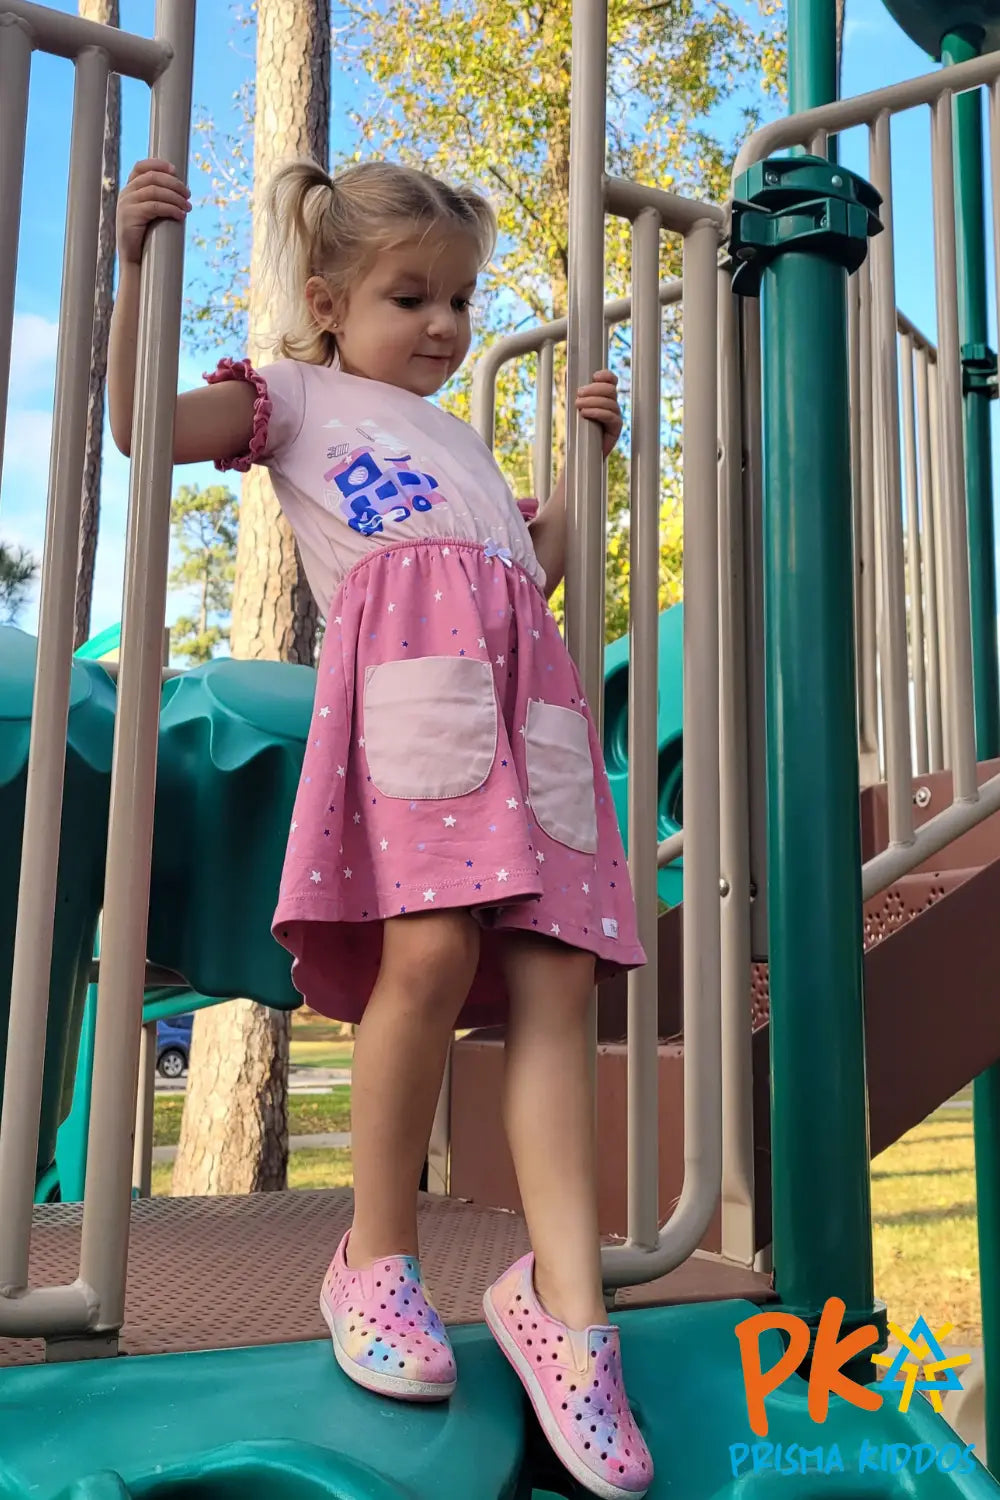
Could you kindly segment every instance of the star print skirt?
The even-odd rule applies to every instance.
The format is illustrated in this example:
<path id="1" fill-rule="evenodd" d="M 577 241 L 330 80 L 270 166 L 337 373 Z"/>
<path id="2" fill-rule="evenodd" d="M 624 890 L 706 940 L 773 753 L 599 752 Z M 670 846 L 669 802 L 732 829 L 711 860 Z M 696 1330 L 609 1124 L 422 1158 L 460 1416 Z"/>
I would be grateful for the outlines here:
<path id="1" fill-rule="evenodd" d="M 542 594 L 526 573 L 472 543 L 428 541 L 376 549 L 347 575 L 330 610 L 318 676 L 315 704 L 273 925 L 274 936 L 294 955 L 293 981 L 311 1008 L 340 1020 L 359 1021 L 378 974 L 383 920 L 445 909 L 469 909 L 484 928 L 479 970 L 457 1025 L 491 1025 L 503 1020 L 507 1003 L 497 955 L 506 931 L 533 932 L 596 955 L 599 976 L 644 963 L 625 858 L 598 739 L 575 669 Z"/>

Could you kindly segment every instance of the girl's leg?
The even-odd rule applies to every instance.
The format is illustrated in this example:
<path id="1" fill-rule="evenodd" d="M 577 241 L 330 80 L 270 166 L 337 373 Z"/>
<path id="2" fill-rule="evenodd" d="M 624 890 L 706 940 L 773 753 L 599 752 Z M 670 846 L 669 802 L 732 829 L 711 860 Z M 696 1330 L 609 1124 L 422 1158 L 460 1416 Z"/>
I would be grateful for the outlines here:
<path id="1" fill-rule="evenodd" d="M 607 1322 L 601 1284 L 596 1181 L 596 1134 L 589 1057 L 592 1042 L 588 1024 L 589 1004 L 595 981 L 594 956 L 532 935 L 509 934 L 505 946 L 505 974 L 510 1000 L 504 1088 L 504 1119 L 535 1259 L 535 1289 L 544 1308 L 557 1320 L 576 1330 Z"/>
<path id="2" fill-rule="evenodd" d="M 479 928 L 466 911 L 453 911 L 394 918 L 385 922 L 380 973 L 357 1031 L 352 1071 L 352 1151 L 354 1171 L 354 1218 L 347 1250 L 348 1264 L 355 1269 L 385 1255 L 417 1255 L 416 1198 L 452 1030 L 475 975 L 479 952 Z"/>

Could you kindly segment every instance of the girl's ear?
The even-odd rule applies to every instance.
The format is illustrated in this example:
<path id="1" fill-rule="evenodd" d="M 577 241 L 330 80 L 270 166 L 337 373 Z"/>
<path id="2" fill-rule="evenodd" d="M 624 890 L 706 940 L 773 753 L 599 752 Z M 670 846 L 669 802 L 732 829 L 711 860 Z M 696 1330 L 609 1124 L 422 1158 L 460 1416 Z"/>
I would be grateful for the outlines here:
<path id="1" fill-rule="evenodd" d="M 337 326 L 339 308 L 324 277 L 313 276 L 306 282 L 305 293 L 306 301 L 315 322 L 319 328 L 332 332 Z"/>

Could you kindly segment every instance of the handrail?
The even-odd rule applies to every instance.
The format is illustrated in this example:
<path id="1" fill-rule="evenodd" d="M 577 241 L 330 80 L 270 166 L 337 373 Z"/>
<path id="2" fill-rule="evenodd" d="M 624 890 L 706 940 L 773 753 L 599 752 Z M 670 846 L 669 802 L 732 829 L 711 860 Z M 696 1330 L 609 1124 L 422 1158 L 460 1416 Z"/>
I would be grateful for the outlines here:
<path id="1" fill-rule="evenodd" d="M 45 1043 L 73 632 L 73 577 L 76 564 L 91 341 L 107 78 L 110 67 L 151 83 L 151 154 L 172 160 L 182 172 L 189 145 L 195 0 L 157 0 L 154 42 L 18 0 L 0 0 L 0 154 L 12 202 L 20 200 L 31 47 L 75 58 L 76 77 L 54 419 L 19 891 L 0 1138 L 0 1335 L 116 1334 L 123 1321 L 131 1197 L 131 1133 L 137 1096 L 141 1018 L 134 999 L 143 987 L 157 731 L 169 537 L 169 499 L 182 285 L 182 226 L 165 221 L 153 227 L 144 252 L 140 294 L 136 418 L 127 525 L 125 594 L 114 744 L 90 1139 L 79 1274 L 71 1286 L 28 1288 L 29 1252 Z M 0 353 L 5 407 L 17 232 L 0 237 Z"/>

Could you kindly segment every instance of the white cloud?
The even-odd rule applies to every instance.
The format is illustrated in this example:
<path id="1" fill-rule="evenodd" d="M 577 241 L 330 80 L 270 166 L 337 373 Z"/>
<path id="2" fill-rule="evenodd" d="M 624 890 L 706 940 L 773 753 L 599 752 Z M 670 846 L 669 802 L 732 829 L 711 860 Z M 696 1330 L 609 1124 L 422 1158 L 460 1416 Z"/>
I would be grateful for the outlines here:
<path id="1" fill-rule="evenodd" d="M 15 313 L 13 324 L 10 388 L 10 399 L 15 402 L 23 402 L 44 392 L 51 398 L 54 382 L 58 327 L 56 322 L 33 313 Z"/>

